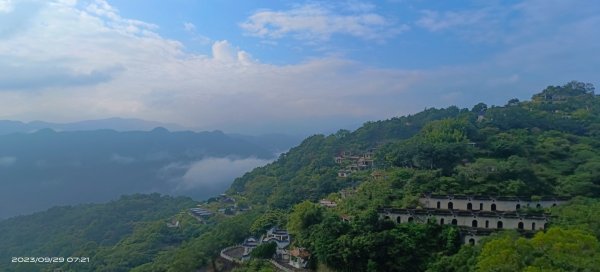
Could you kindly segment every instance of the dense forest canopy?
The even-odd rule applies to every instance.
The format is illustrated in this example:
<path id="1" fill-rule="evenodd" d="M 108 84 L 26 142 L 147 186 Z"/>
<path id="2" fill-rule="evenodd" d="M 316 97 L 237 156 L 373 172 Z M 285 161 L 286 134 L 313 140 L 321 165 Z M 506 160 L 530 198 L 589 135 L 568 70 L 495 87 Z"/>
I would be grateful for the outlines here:
<path id="1" fill-rule="evenodd" d="M 551 86 L 533 96 L 532 100 L 520 102 L 513 98 L 504 106 L 488 106 L 481 103 L 470 109 L 460 109 L 454 106 L 444 109 L 429 109 L 417 114 L 368 123 L 353 132 L 342 130 L 330 136 L 316 135 L 308 138 L 269 166 L 259 168 L 236 180 L 228 192 L 244 194 L 254 204 L 266 203 L 275 208 L 286 208 L 305 199 L 313 200 L 359 182 L 360 178 L 339 179 L 336 172 L 341 169 L 334 162 L 332 158 L 344 151 L 363 152 L 371 148 L 377 148 L 377 167 L 389 171 L 411 172 L 410 177 L 402 181 L 413 194 L 424 192 L 505 195 L 577 195 L 598 196 L 600 192 L 599 182 L 600 159 L 598 155 L 600 126 L 600 99 L 596 96 L 592 85 L 578 82 L 571 82 L 563 86 Z"/>

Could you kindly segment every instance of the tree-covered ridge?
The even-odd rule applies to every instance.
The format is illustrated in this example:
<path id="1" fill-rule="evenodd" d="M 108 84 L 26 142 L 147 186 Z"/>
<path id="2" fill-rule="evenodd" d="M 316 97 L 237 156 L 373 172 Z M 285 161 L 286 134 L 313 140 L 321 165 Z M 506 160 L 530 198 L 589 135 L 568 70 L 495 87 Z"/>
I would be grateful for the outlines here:
<path id="1" fill-rule="evenodd" d="M 249 201 L 254 204 L 265 204 L 277 208 L 288 208 L 293 204 L 305 199 L 316 200 L 324 195 L 352 185 L 356 181 L 352 179 L 345 180 L 336 178 L 339 169 L 332 158 L 344 151 L 359 152 L 401 139 L 406 139 L 418 133 L 423 126 L 430 121 L 459 116 L 461 111 L 456 107 L 451 107 L 447 109 L 430 109 L 414 115 L 395 118 L 385 121 L 370 122 L 353 132 L 341 130 L 335 134 L 327 136 L 321 135 L 315 135 L 308 138 L 299 145 L 283 155 L 276 161 L 269 165 L 257 168 L 251 172 L 235 180 L 228 193 L 241 193 L 247 196 Z"/>
<path id="2" fill-rule="evenodd" d="M 271 164 L 257 169 L 235 180 L 228 193 L 243 194 L 252 204 L 265 204 L 277 208 L 286 208 L 305 199 L 316 200 L 323 196 L 364 181 L 358 174 L 354 178 L 342 179 L 336 177 L 339 166 L 334 163 L 333 157 L 344 151 L 360 152 L 372 148 L 377 148 L 377 168 L 396 173 L 400 169 L 405 169 L 403 177 L 396 181 L 402 188 L 414 195 L 422 192 L 509 195 L 581 195 L 598 196 L 600 192 L 600 155 L 600 142 L 597 137 L 600 133 L 600 98 L 594 94 L 592 85 L 572 82 L 562 86 L 550 86 L 529 101 L 510 100 L 505 106 L 488 106 L 481 103 L 470 109 L 460 109 L 454 106 L 444 109 L 429 109 L 416 114 L 382 121 L 370 122 L 353 132 L 342 130 L 330 136 L 318 135 L 310 137 Z"/>
<path id="3" fill-rule="evenodd" d="M 90 257 L 90 264 L 81 264 L 89 268 L 90 265 L 99 266 L 103 262 L 110 261 L 105 257 L 118 253 L 113 250 L 129 240 L 135 239 L 136 233 L 149 228 L 153 228 L 157 230 L 166 230 L 165 218 L 169 218 L 187 208 L 195 206 L 196 202 L 189 198 L 162 196 L 158 194 L 124 196 L 117 200 L 104 204 L 89 204 L 73 206 L 58 207 L 30 215 L 17 217 L 6 220 L 0 222 L 0 260 L 0 271 L 41 271 L 48 268 L 49 264 L 34 265 L 30 264 L 21 264 L 17 266 L 9 262 L 12 256 L 55 257 L 62 257 L 75 256 Z M 132 260 L 136 250 L 128 251 L 127 259 Z M 154 235 L 160 234 L 153 231 L 150 236 L 144 236 L 143 239 L 153 240 Z M 82 269 L 82 265 L 71 269 Z M 110 255 L 105 251 L 111 251 Z"/>

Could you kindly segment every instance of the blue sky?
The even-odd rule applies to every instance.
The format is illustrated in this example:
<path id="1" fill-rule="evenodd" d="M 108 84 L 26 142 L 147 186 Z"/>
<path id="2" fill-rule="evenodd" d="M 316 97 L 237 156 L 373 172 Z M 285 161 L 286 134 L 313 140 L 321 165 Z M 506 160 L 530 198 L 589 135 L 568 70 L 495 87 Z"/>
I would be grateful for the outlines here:
<path id="1" fill-rule="evenodd" d="M 354 127 L 365 121 L 383 119 L 417 112 L 427 107 L 470 106 L 479 102 L 501 105 L 511 98 L 525 99 L 549 85 L 560 85 L 574 79 L 598 85 L 597 67 L 600 58 L 600 3 L 590 0 L 441 1 L 425 0 L 340 1 L 125 0 L 0 0 L 0 118 L 26 121 L 39 120 L 62 122 L 118 116 L 179 123 L 192 128 L 248 133 L 279 132 L 297 133 L 330 132 L 340 128 Z"/>
<path id="2" fill-rule="evenodd" d="M 110 3 L 118 8 L 122 16 L 154 23 L 161 27 L 156 31 L 164 37 L 184 42 L 188 51 L 203 54 L 211 54 L 211 41 L 226 40 L 233 44 L 242 46 L 263 62 L 283 64 L 299 62 L 309 58 L 322 57 L 331 55 L 342 56 L 371 65 L 382 67 L 417 68 L 427 68 L 443 65 L 452 65 L 476 60 L 501 48 L 493 43 L 484 44 L 465 43 L 463 38 L 439 32 L 419 31 L 409 31 L 412 23 L 417 22 L 424 17 L 424 11 L 428 10 L 477 9 L 481 6 L 471 1 L 390 1 L 368 2 L 351 1 L 347 2 L 326 1 L 322 2 L 314 1 L 301 2 L 295 1 L 160 1 L 135 1 L 119 0 Z M 329 16 L 344 16 L 349 17 L 370 14 L 379 16 L 387 22 L 386 27 L 374 28 L 375 38 L 341 32 L 333 32 L 308 40 L 295 37 L 311 31 L 308 27 L 289 32 L 279 37 L 254 35 L 243 26 L 254 15 L 263 12 L 292 13 L 310 5 L 316 10 L 326 11 Z M 417 51 L 429 52 L 427 55 L 416 55 Z M 469 52 L 468 54 L 454 54 L 458 50 Z M 384 34 L 396 29 L 397 34 Z M 445 46 L 439 46 L 438 42 L 443 42 Z M 314 32 L 312 36 L 321 35 Z"/>

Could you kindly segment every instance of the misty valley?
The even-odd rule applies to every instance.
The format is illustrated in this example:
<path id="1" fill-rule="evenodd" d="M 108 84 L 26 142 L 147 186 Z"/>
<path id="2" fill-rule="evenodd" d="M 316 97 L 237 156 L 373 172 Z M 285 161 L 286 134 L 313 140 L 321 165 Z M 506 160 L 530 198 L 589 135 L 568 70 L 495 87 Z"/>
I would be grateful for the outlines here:
<path id="1" fill-rule="evenodd" d="M 29 133 L 22 132 L 0 135 L 0 210 L 0 219 L 44 210 L 57 205 L 70 205 L 83 203 L 102 202 L 115 199 L 125 194 L 157 192 L 172 195 L 185 195 L 201 200 L 217 195 L 226 189 L 234 178 L 256 167 L 261 166 L 275 159 L 277 154 L 290 148 L 297 141 L 293 136 L 275 135 L 256 136 L 229 135 L 219 132 L 171 132 L 160 127 L 150 131 L 128 131 L 100 130 L 78 131 L 57 131 L 48 128 Z"/>

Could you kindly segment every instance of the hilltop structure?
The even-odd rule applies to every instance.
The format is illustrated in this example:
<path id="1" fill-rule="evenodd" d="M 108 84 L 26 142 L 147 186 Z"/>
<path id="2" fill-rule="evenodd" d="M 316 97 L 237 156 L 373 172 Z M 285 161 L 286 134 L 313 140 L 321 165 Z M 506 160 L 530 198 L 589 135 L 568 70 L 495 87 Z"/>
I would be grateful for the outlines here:
<path id="1" fill-rule="evenodd" d="M 459 226 L 465 243 L 475 244 L 483 237 L 495 231 L 503 229 L 516 229 L 526 234 L 540 230 L 546 229 L 550 216 L 544 213 L 532 213 L 524 211 L 526 207 L 547 208 L 565 203 L 567 199 L 554 197 L 545 197 L 534 200 L 529 200 L 525 198 L 511 197 L 469 196 L 447 195 L 424 195 L 418 200 L 424 208 L 418 209 L 408 209 L 386 208 L 379 209 L 379 216 L 397 223 L 424 223 L 433 222 L 441 225 L 448 224 Z"/>

